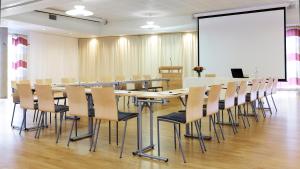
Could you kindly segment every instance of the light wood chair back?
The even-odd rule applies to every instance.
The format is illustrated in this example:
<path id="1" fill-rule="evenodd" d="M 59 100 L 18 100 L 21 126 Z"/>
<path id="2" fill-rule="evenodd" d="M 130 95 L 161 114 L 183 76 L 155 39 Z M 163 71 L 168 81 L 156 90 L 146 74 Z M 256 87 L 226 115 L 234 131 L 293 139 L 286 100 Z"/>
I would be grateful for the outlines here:
<path id="1" fill-rule="evenodd" d="M 17 88 L 17 84 L 29 84 L 30 86 L 30 81 L 28 80 L 20 80 L 18 81 L 11 81 L 12 95 L 13 103 L 17 103 L 20 102 L 20 99 Z"/>
<path id="2" fill-rule="evenodd" d="M 206 89 L 206 87 L 191 87 L 190 89 L 189 87 L 189 92 L 188 97 L 186 111 L 186 123 L 188 123 L 193 122 L 202 118 L 203 116 L 203 107 L 204 97 Z"/>
<path id="3" fill-rule="evenodd" d="M 257 99 L 257 94 L 259 87 L 260 81 L 258 79 L 254 79 L 252 82 L 252 84 L 250 92 L 250 101 L 253 101 Z"/>
<path id="4" fill-rule="evenodd" d="M 76 83 L 76 79 L 74 78 L 62 78 L 61 81 L 62 84 L 67 85 Z"/>
<path id="5" fill-rule="evenodd" d="M 266 79 L 261 79 L 259 85 L 258 93 L 258 97 L 260 98 L 264 97 L 264 94 L 266 90 Z"/>
<path id="6" fill-rule="evenodd" d="M 275 94 L 277 91 L 278 78 L 274 78 L 272 89 L 272 94 Z"/>
<path id="7" fill-rule="evenodd" d="M 270 95 L 272 92 L 272 88 L 274 81 L 274 79 L 272 78 L 268 78 L 266 86 L 266 90 L 265 88 L 266 91 L 266 95 Z"/>
<path id="8" fill-rule="evenodd" d="M 67 92 L 69 110 L 70 114 L 76 116 L 88 116 L 88 104 L 85 92 L 85 88 L 81 86 L 67 86 L 66 89 L 66 94 Z"/>
<path id="9" fill-rule="evenodd" d="M 118 121 L 118 112 L 116 102 L 116 98 L 114 92 L 114 88 L 112 87 L 107 87 L 103 88 L 92 88 L 92 94 L 95 112 L 95 118 L 98 119 L 114 121 Z"/>
<path id="10" fill-rule="evenodd" d="M 17 84 L 18 91 L 18 95 L 20 99 L 20 104 L 21 108 L 26 109 L 32 109 L 33 111 L 34 107 L 34 99 L 32 89 L 31 90 L 31 85 L 29 84 Z"/>
<path id="11" fill-rule="evenodd" d="M 216 74 L 205 74 L 205 77 L 216 77 Z"/>
<path id="12" fill-rule="evenodd" d="M 241 105 L 239 104 L 244 104 L 246 102 L 247 86 L 247 81 L 241 81 L 239 86 L 237 100 L 238 98 L 238 104 Z"/>
<path id="13" fill-rule="evenodd" d="M 207 115 L 211 115 L 217 113 L 219 110 L 219 101 L 221 90 L 221 85 L 212 85 L 210 89 L 207 101 L 207 105 L 206 112 L 207 110 Z"/>
<path id="14" fill-rule="evenodd" d="M 126 80 L 125 76 L 123 75 L 116 75 L 116 76 L 115 80 L 121 82 Z M 127 86 L 124 82 L 124 84 L 119 85 L 117 89 L 120 90 L 127 90 Z"/>
<path id="15" fill-rule="evenodd" d="M 41 85 L 52 85 L 52 79 L 36 79 L 36 84 Z"/>
<path id="16" fill-rule="evenodd" d="M 235 101 L 236 93 L 237 89 L 236 82 L 228 82 L 227 85 L 227 87 L 225 95 L 225 109 L 227 109 L 235 106 Z"/>
<path id="17" fill-rule="evenodd" d="M 38 107 L 40 111 L 47 112 L 55 112 L 55 108 L 53 92 L 51 86 L 52 85 L 39 84 L 35 84 L 36 94 L 38 98 Z"/>
<path id="18" fill-rule="evenodd" d="M 135 82 L 134 84 L 134 88 L 135 90 L 139 90 L 143 89 L 143 82 Z M 132 79 L 135 80 L 141 80 L 142 79 L 140 75 L 133 75 Z"/>

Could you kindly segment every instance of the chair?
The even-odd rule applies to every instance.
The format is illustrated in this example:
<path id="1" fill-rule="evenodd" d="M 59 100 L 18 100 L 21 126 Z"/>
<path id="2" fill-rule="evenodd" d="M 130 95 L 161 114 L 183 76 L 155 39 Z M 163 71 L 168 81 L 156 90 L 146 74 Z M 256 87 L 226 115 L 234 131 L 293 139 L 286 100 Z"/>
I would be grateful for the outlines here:
<path id="1" fill-rule="evenodd" d="M 116 76 L 115 80 L 119 82 L 125 81 L 125 76 L 123 75 L 116 75 Z M 127 85 L 124 83 L 121 84 L 116 87 L 117 90 L 127 90 Z"/>
<path id="2" fill-rule="evenodd" d="M 225 98 L 224 100 L 220 100 L 219 107 L 219 109 L 222 111 L 222 115 L 223 113 L 223 111 L 226 110 L 228 112 L 229 120 L 231 124 L 233 131 L 234 134 L 238 133 L 235 120 L 232 113 L 231 108 L 235 107 L 235 103 L 236 93 L 237 89 L 236 82 L 228 82 L 227 85 L 226 93 L 225 94 Z M 223 120 L 223 115 L 222 116 L 222 122 Z"/>
<path id="3" fill-rule="evenodd" d="M 23 117 L 19 132 L 20 136 L 23 128 L 26 129 L 26 116 L 27 110 L 32 110 L 36 111 L 38 108 L 38 104 L 37 104 L 34 102 L 34 98 L 30 84 L 17 84 L 18 93 L 20 100 L 20 106 L 23 110 Z"/>
<path id="4" fill-rule="evenodd" d="M 243 122 L 245 129 L 246 127 L 244 118 L 245 116 L 248 125 L 250 128 L 250 125 L 247 112 L 245 108 L 246 101 L 247 87 L 247 81 L 241 81 L 238 88 L 237 93 L 237 97 L 235 99 L 235 106 L 237 106 L 238 110 L 238 115 L 241 115 L 242 117 Z M 242 106 L 243 106 L 244 113 L 242 113 L 241 105 Z"/>
<path id="5" fill-rule="evenodd" d="M 246 94 L 247 111 L 247 115 L 248 113 L 248 104 L 250 104 L 252 109 L 253 115 L 254 115 L 257 122 L 258 122 L 258 117 L 256 112 L 255 103 L 256 99 L 257 101 L 257 95 L 259 87 L 259 80 L 256 79 L 252 80 L 252 85 L 249 93 Z"/>
<path id="6" fill-rule="evenodd" d="M 92 118 L 94 115 L 94 109 L 89 109 L 88 106 L 87 98 L 86 96 L 84 87 L 80 86 L 67 86 L 66 89 L 66 91 L 68 98 L 69 114 L 74 117 L 71 119 L 73 120 L 72 125 L 70 132 L 68 141 L 67 145 L 68 147 L 71 140 L 71 138 L 74 126 L 75 124 L 75 132 L 77 136 L 77 123 L 80 118 L 78 117 L 86 117 L 91 118 L 88 120 L 92 120 Z M 91 142 L 89 143 L 92 143 L 92 137 L 89 138 L 91 138 Z M 91 128 L 94 126 L 90 126 Z"/>
<path id="7" fill-rule="evenodd" d="M 57 136 L 56 143 L 57 143 L 59 138 L 59 134 L 61 130 L 62 126 L 63 115 L 69 110 L 68 106 L 62 105 L 58 105 L 54 103 L 54 93 L 50 85 L 43 85 L 45 84 L 37 85 L 39 84 L 35 85 L 36 92 L 38 99 L 38 110 L 42 112 L 41 113 L 38 123 L 38 128 L 35 135 L 35 138 L 39 138 L 42 125 L 45 121 L 45 117 L 47 112 L 54 113 L 60 113 L 60 123 L 59 132 L 57 131 L 58 129 L 57 124 L 57 120 L 55 117 L 55 129 Z"/>
<path id="8" fill-rule="evenodd" d="M 122 112 L 118 111 L 116 103 L 116 97 L 114 93 L 114 88 L 112 87 L 106 87 L 104 88 L 92 88 L 92 94 L 95 112 L 95 120 L 96 118 L 94 129 L 95 129 L 94 133 L 96 134 L 95 142 L 93 138 L 92 140 L 93 142 L 90 147 L 90 151 L 91 150 L 93 146 L 93 151 L 95 151 L 98 139 L 100 127 L 101 120 L 115 121 L 116 122 L 124 121 L 125 123 L 123 136 L 121 150 L 120 154 L 120 158 L 122 158 L 122 156 L 124 145 L 126 131 L 127 125 L 127 121 L 130 119 L 138 117 L 138 113 L 136 113 Z"/>
<path id="9" fill-rule="evenodd" d="M 194 123 L 196 127 L 197 132 L 200 145 L 202 153 L 203 153 L 207 150 L 206 149 L 201 131 L 201 125 L 199 121 L 202 119 L 203 115 L 203 106 L 205 90 L 207 88 L 203 87 L 191 87 L 189 90 L 188 99 L 187 101 L 186 112 L 176 112 L 166 115 L 157 117 L 157 127 L 158 149 L 158 156 L 160 156 L 160 123 L 161 121 L 171 123 L 173 123 L 174 127 L 174 140 L 175 146 L 176 144 L 176 136 L 179 144 L 179 148 L 181 152 L 183 160 L 186 164 L 186 159 L 183 150 L 181 141 L 181 137 L 177 125 L 180 126 L 180 124 L 185 124 Z"/>
<path id="10" fill-rule="evenodd" d="M 133 90 L 135 91 L 144 90 L 143 86 L 143 82 L 142 81 L 140 82 L 135 82 L 134 85 L 134 89 Z M 139 75 L 133 75 L 132 80 L 142 80 L 141 76 Z"/>
<path id="11" fill-rule="evenodd" d="M 153 86 L 153 83 L 150 81 L 148 81 L 147 85 L 148 85 L 147 89 L 148 87 L 148 90 L 152 90 L 157 91 L 157 89 L 159 89 L 163 90 L 163 86 Z M 151 75 L 145 75 L 143 76 L 144 80 L 151 80 L 151 78 L 152 80 Z M 146 89 L 146 86 L 145 87 Z"/>
<path id="12" fill-rule="evenodd" d="M 204 106 L 204 112 L 205 116 L 209 117 L 210 127 L 212 123 L 218 143 L 220 143 L 218 134 L 216 128 L 215 124 L 216 124 L 215 118 L 212 117 L 216 115 L 218 124 L 219 124 L 219 128 L 221 132 L 223 140 L 225 140 L 224 133 L 223 135 L 223 130 L 221 125 L 220 120 L 219 106 L 221 89 L 221 85 L 212 85 L 208 93 L 208 96 L 206 104 Z"/>
<path id="13" fill-rule="evenodd" d="M 264 118 L 266 118 L 266 114 L 264 108 L 262 100 L 264 97 L 264 96 L 266 89 L 266 79 L 261 79 L 259 83 L 259 86 L 257 95 L 258 107 L 260 108 Z"/>
<path id="14" fill-rule="evenodd" d="M 273 95 L 274 94 L 276 94 L 277 90 L 278 78 L 274 78 L 274 79 L 272 87 L 271 95 L 272 101 L 274 105 L 276 111 L 277 113 L 277 107 L 274 100 Z"/>
<path id="15" fill-rule="evenodd" d="M 272 78 L 268 78 L 267 81 L 266 87 L 265 89 L 264 96 L 266 100 L 268 106 L 269 107 L 265 109 L 268 109 L 270 112 L 272 116 L 272 110 L 269 102 L 268 95 L 269 97 L 272 93 L 272 88 L 274 81 L 274 79 Z"/>
<path id="16" fill-rule="evenodd" d="M 61 81 L 62 84 L 67 85 L 73 84 L 76 83 L 76 79 L 74 78 L 62 78 Z"/>
<path id="17" fill-rule="evenodd" d="M 205 74 L 205 77 L 216 77 L 216 74 Z"/>

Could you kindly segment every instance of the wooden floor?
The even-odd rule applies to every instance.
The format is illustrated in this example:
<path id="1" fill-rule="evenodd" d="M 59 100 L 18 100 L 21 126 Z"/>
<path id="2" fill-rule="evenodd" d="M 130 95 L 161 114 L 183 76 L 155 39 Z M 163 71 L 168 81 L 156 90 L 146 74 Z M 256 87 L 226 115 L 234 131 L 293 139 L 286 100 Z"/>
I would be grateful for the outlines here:
<path id="1" fill-rule="evenodd" d="M 59 143 L 55 145 L 54 122 L 50 128 L 43 131 L 39 140 L 34 139 L 34 132 L 26 132 L 19 136 L 18 131 L 14 130 L 10 127 L 10 120 L 13 106 L 10 100 L 0 100 L 0 168 L 3 169 L 48 169 L 70 168 L 74 169 L 78 168 L 83 169 L 90 168 L 113 169 L 135 169 L 140 168 L 147 169 L 176 168 L 234 169 L 300 169 L 300 113 L 300 96 L 298 92 L 288 91 L 290 92 L 279 92 L 275 97 L 278 107 L 278 113 L 270 117 L 269 112 L 265 121 L 260 115 L 260 120 L 257 124 L 251 116 L 251 127 L 246 129 L 240 126 L 238 134 L 234 136 L 230 126 L 224 126 L 226 140 L 218 144 L 215 138 L 211 141 L 206 141 L 207 153 L 202 154 L 197 140 L 183 138 L 183 147 L 187 157 L 187 164 L 183 163 L 179 150 L 174 150 L 173 135 L 173 127 L 169 124 L 163 124 L 161 128 L 161 148 L 162 156 L 169 157 L 169 162 L 166 163 L 133 156 L 131 152 L 135 150 L 136 146 L 136 120 L 129 121 L 123 158 L 119 160 L 119 152 L 120 146 L 115 145 L 115 137 L 112 138 L 112 144 L 108 144 L 108 126 L 106 122 L 101 129 L 100 138 L 96 152 L 89 152 L 89 139 L 71 143 L 69 149 L 66 145 L 66 139 L 71 125 L 70 121 L 64 122 L 62 138 Z M 182 108 L 179 104 L 172 103 L 165 106 L 155 106 L 155 116 L 168 113 Z M 143 131 L 144 135 L 143 139 L 145 144 L 149 139 L 149 112 L 144 112 L 143 118 L 144 126 Z M 17 108 L 15 124 L 20 126 L 21 110 Z M 86 120 L 80 120 L 80 132 L 86 132 Z M 203 124 L 205 134 L 209 136 L 208 124 Z M 123 132 L 123 123 L 119 129 L 120 139 Z M 154 132 L 156 141 L 156 124 Z M 184 132 L 184 126 L 181 126 L 182 132 Z M 28 117 L 28 122 L 30 122 L 31 117 Z M 157 154 L 156 149 L 152 153 Z M 134 111 L 134 107 L 129 108 Z"/>

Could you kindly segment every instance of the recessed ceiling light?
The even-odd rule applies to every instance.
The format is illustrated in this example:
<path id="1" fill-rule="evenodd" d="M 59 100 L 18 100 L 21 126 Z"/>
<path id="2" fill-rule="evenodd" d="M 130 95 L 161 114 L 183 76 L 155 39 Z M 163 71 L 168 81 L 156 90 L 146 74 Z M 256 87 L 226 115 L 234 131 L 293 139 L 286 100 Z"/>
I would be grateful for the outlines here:
<path id="1" fill-rule="evenodd" d="M 147 29 L 157 29 L 161 27 L 158 25 L 154 25 L 156 24 L 152 21 L 147 21 L 147 24 L 139 27 L 142 27 L 140 28 Z"/>
<path id="2" fill-rule="evenodd" d="M 74 9 L 66 11 L 67 16 L 68 15 L 75 16 L 89 16 L 93 15 L 93 12 L 89 11 L 85 9 L 85 6 L 81 5 L 76 5 L 75 4 Z"/>

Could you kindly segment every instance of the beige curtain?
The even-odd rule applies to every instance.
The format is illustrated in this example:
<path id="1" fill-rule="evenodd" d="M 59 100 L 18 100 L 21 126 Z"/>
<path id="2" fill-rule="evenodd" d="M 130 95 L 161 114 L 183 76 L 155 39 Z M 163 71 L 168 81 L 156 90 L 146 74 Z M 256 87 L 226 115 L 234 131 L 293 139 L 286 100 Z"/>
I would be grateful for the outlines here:
<path id="1" fill-rule="evenodd" d="M 79 53 L 80 81 L 96 81 L 110 76 L 123 75 L 128 78 L 135 74 L 143 75 L 148 74 L 154 76 L 159 76 L 158 69 L 161 66 L 168 66 L 172 64 L 174 66 L 184 66 L 184 76 L 193 76 L 192 67 L 197 66 L 197 35 L 196 31 L 191 33 L 175 33 L 155 35 L 142 35 L 118 37 L 107 37 L 88 39 L 79 39 Z"/>

